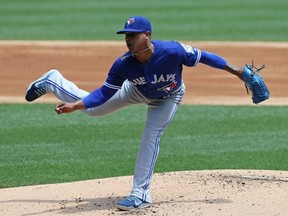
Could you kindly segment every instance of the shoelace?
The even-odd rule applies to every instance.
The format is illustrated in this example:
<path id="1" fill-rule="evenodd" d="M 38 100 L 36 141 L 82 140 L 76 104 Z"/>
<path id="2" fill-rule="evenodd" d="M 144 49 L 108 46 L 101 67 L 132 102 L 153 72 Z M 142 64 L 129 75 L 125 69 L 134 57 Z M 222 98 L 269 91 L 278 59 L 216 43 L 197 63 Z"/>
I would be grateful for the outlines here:
<path id="1" fill-rule="evenodd" d="M 137 197 L 130 195 L 127 199 L 130 201 L 138 200 L 137 199 Z"/>
<path id="2" fill-rule="evenodd" d="M 46 92 L 46 90 L 42 88 L 39 88 L 35 90 L 35 93 L 38 95 L 36 96 L 41 96 L 45 94 Z"/>

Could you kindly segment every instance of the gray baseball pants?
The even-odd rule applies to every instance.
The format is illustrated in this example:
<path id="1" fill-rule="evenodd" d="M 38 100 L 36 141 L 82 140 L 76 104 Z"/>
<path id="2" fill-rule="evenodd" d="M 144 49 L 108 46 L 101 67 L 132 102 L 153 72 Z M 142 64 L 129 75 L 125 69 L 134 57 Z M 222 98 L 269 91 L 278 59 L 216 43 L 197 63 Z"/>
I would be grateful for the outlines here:
<path id="1" fill-rule="evenodd" d="M 121 89 L 116 92 L 114 96 L 105 103 L 97 107 L 83 110 L 84 113 L 90 116 L 103 116 L 134 104 L 146 104 L 148 108 L 147 111 L 147 118 L 142 137 L 141 144 L 135 166 L 133 182 L 133 188 L 131 194 L 136 196 L 146 202 L 152 203 L 152 200 L 150 192 L 150 184 L 156 162 L 159 152 L 160 139 L 164 130 L 172 120 L 182 100 L 185 90 L 184 82 L 179 90 L 168 97 L 160 99 L 155 99 L 151 100 L 146 98 L 143 94 L 138 91 L 136 87 L 127 80 L 123 84 Z M 54 94 L 59 100 L 66 102 L 74 102 L 88 95 L 90 93 L 81 89 L 80 89 L 72 82 L 66 79 L 57 70 L 53 70 L 47 81 L 46 88 L 46 92 Z"/>

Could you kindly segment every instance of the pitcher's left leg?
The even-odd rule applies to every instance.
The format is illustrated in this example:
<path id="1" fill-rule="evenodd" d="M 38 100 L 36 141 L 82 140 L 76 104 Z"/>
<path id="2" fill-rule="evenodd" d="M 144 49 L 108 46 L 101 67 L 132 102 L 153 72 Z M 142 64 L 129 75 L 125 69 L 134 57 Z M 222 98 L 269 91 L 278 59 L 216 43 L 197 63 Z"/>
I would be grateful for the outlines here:
<path id="1" fill-rule="evenodd" d="M 132 195 L 138 197 L 144 201 L 152 204 L 152 199 L 150 193 L 150 184 L 154 169 L 157 158 L 158 157 L 160 140 L 165 128 L 169 125 L 175 115 L 181 101 L 184 93 L 184 88 L 183 90 L 174 95 L 169 98 L 155 101 L 148 105 L 148 109 L 146 125 L 143 133 L 142 140 L 135 167 L 133 184 Z"/>

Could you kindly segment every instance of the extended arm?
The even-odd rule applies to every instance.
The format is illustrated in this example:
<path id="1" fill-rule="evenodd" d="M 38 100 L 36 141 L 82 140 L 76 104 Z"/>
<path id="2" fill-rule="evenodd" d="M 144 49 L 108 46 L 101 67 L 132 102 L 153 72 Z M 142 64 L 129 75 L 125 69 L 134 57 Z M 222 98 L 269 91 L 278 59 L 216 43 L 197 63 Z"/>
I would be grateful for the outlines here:
<path id="1" fill-rule="evenodd" d="M 241 77 L 243 69 L 229 63 L 223 58 L 215 54 L 205 51 L 201 51 L 201 55 L 200 62 L 204 64 L 208 65 L 212 67 L 224 70 L 231 73 L 231 74 L 235 75 L 241 79 Z"/>
<path id="2" fill-rule="evenodd" d="M 77 110 L 81 110 L 94 107 L 101 105 L 110 99 L 117 91 L 116 89 L 112 89 L 104 85 L 100 88 L 95 90 L 81 100 L 71 103 L 62 102 L 56 105 L 55 110 L 58 114 L 69 113 L 70 113 Z"/>

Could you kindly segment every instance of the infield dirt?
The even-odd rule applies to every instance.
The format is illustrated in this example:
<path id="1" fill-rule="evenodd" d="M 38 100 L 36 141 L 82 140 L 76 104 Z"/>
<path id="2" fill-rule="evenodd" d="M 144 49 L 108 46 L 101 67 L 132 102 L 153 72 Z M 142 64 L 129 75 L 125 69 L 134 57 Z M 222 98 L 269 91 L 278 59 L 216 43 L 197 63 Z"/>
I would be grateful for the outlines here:
<path id="1" fill-rule="evenodd" d="M 115 207 L 115 202 L 129 194 L 132 184 L 132 176 L 93 180 L 70 183 L 31 186 L 15 188 L 0 189 L 0 216 L 33 215 L 234 215 L 288 215 L 288 171 L 240 170 L 208 170 L 206 171 L 195 171 L 155 174 L 152 183 L 152 192 L 154 203 L 152 207 L 135 212 L 129 213 L 118 211 Z M 56 68 L 67 78 L 73 81 L 81 88 L 90 91 L 102 85 L 111 65 L 115 59 L 126 51 L 125 43 L 119 42 L 59 42 L 1 41 L 0 46 L 0 103 L 25 103 L 24 92 L 29 83 L 37 78 L 50 69 Z M 255 42 L 251 43 L 213 42 L 185 42 L 200 49 L 216 53 L 224 57 L 233 64 L 242 65 L 253 61 L 257 67 L 265 63 L 267 67 L 261 73 L 271 92 L 271 98 L 260 105 L 288 105 L 288 78 L 287 74 L 288 63 L 286 59 L 288 55 L 288 43 L 267 43 Z M 200 65 L 195 68 L 184 68 L 183 76 L 187 89 L 183 103 L 190 104 L 204 104 L 253 105 L 250 96 L 247 96 L 243 83 L 233 76 L 222 71 Z M 54 97 L 46 95 L 37 101 L 41 103 L 48 102 L 58 102 Z"/>

